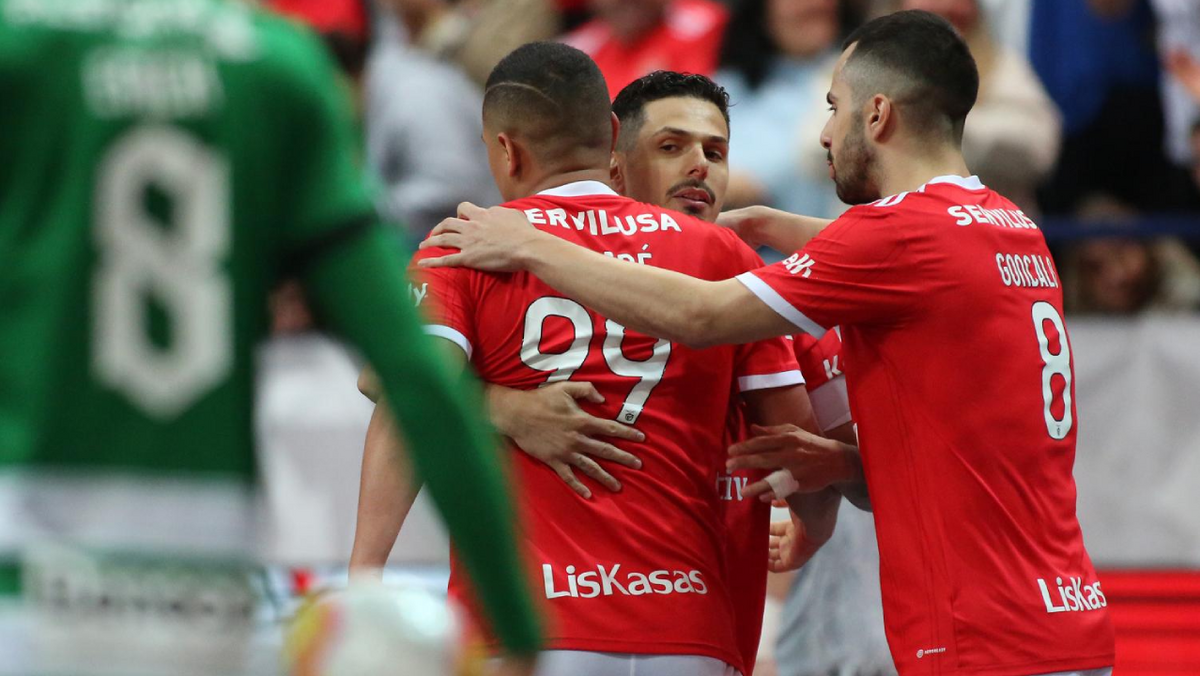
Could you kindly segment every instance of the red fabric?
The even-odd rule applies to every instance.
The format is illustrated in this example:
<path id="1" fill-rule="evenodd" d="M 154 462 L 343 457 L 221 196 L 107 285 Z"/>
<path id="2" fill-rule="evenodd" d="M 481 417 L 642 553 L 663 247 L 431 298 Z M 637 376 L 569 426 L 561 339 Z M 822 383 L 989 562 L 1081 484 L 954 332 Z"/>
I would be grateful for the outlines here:
<path id="1" fill-rule="evenodd" d="M 590 55 L 605 75 L 611 97 L 615 97 L 622 88 L 637 78 L 657 70 L 669 70 L 710 75 L 715 71 L 725 26 L 728 20 L 728 10 L 721 4 L 712 0 L 677 0 L 668 6 L 662 21 L 630 43 L 622 43 L 615 37 L 607 24 L 599 19 L 592 20 L 566 36 L 563 41 Z"/>
<path id="2" fill-rule="evenodd" d="M 1061 288 L 1041 232 L 1006 199 L 970 180 L 934 182 L 917 191 L 851 209 L 794 257 L 741 278 L 758 297 L 801 326 L 841 326 L 851 407 L 858 430 L 877 528 L 886 632 L 900 674 L 971 674 L 999 676 L 1106 667 L 1114 663 L 1113 632 L 1104 597 L 1083 542 L 1075 511 L 1076 491 L 1072 474 L 1077 429 L 1069 341 L 1058 329 L 1062 312 Z"/>
<path id="3" fill-rule="evenodd" d="M 745 665 L 744 673 L 753 674 L 761 636 L 768 573 L 767 566 L 771 509 L 769 504 L 750 498 L 743 498 L 741 491 L 747 485 L 763 479 L 769 472 L 761 470 L 739 470 L 734 472 L 722 471 L 716 479 L 717 496 L 724 506 L 725 540 L 728 585 L 732 600 L 737 644 Z M 798 366 L 789 340 L 778 339 L 739 347 L 738 372 L 741 377 L 736 384 L 728 419 L 725 447 L 750 437 L 749 422 L 738 397 L 743 392 L 780 386 L 745 376 L 795 374 L 795 380 L 786 380 L 792 385 L 799 384 Z M 752 269 L 762 266 L 761 259 L 747 249 L 742 264 Z"/>
<path id="4" fill-rule="evenodd" d="M 707 655 L 742 669 L 725 570 L 725 525 L 715 486 L 727 456 L 724 434 L 739 362 L 739 348 L 724 346 L 698 351 L 679 345 L 655 347 L 655 340 L 622 329 L 569 300 L 528 274 L 497 275 L 462 269 L 413 269 L 418 294 L 434 313 L 432 332 L 451 328 L 469 342 L 474 368 L 485 381 L 530 390 L 553 378 L 592 382 L 605 397 L 604 404 L 579 403 L 593 415 L 620 420 L 636 413 L 636 427 L 647 435 L 645 443 L 612 442 L 638 455 L 645 462 L 641 471 L 608 466 L 625 487 L 616 495 L 594 485 L 591 501 L 576 496 L 549 467 L 512 448 L 511 456 L 532 586 L 546 602 L 548 648 L 610 652 Z M 593 250 L 709 279 L 724 279 L 756 265 L 747 248 L 729 231 L 677 213 L 610 194 L 569 197 L 538 195 L 507 205 L 524 210 L 537 227 Z M 463 579 L 458 564 L 452 564 L 451 591 L 457 596 Z M 660 372 L 662 376 L 637 411 L 637 401 Z M 418 257 L 441 255 L 439 250 L 424 250 Z M 786 345 L 775 348 L 788 360 Z"/>
<path id="5" fill-rule="evenodd" d="M 266 6 L 276 12 L 299 20 L 321 33 L 341 32 L 351 36 L 363 38 L 367 37 L 369 20 L 365 5 L 361 0 L 267 0 Z"/>
<path id="6" fill-rule="evenodd" d="M 805 377 L 807 389 L 812 392 L 844 373 L 845 363 L 842 354 L 842 346 L 840 336 L 837 331 L 831 330 L 819 338 L 805 333 L 795 334 L 794 339 L 794 350 L 800 368 Z"/>
<path id="7" fill-rule="evenodd" d="M 1117 661 L 1114 673 L 1120 676 L 1179 676 L 1200 674 L 1200 570 L 1101 570 L 1100 574 L 1110 605 L 1117 636 Z"/>

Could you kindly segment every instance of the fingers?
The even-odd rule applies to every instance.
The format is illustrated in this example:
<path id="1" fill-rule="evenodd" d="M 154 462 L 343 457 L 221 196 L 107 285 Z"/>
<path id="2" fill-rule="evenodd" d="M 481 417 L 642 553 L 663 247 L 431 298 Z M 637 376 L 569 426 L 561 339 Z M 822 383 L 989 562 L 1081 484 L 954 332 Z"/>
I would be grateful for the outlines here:
<path id="1" fill-rule="evenodd" d="M 418 245 L 418 249 L 439 248 L 448 248 L 461 249 L 464 242 L 464 238 L 462 234 L 455 232 L 447 231 L 440 234 L 431 235 Z"/>
<path id="2" fill-rule="evenodd" d="M 621 490 L 622 486 L 620 482 L 602 468 L 592 459 L 584 455 L 576 453 L 572 457 L 570 461 L 572 465 L 579 469 L 585 474 L 598 482 L 610 491 L 617 492 Z"/>
<path id="3" fill-rule="evenodd" d="M 751 427 L 751 433 L 753 436 L 776 435 L 784 435 L 803 430 L 797 426 L 788 424 L 772 426 L 764 426 L 753 424 Z"/>
<path id="4" fill-rule="evenodd" d="M 769 494 L 773 495 L 771 487 L 768 482 L 764 480 L 760 480 L 743 487 L 741 493 L 744 498 L 753 498 Z"/>
<path id="5" fill-rule="evenodd" d="M 725 463 L 728 470 L 751 469 L 778 469 L 792 463 L 787 462 L 796 458 L 797 454 L 793 449 L 784 451 L 764 452 L 757 454 L 731 458 Z"/>
<path id="6" fill-rule="evenodd" d="M 451 254 L 435 258 L 422 259 L 418 261 L 418 267 L 423 268 L 456 267 L 462 267 L 466 266 L 466 260 L 464 254 Z"/>
<path id="7" fill-rule="evenodd" d="M 459 218 L 465 220 L 475 220 L 487 213 L 487 209 L 478 206 L 468 201 L 466 201 L 459 204 L 457 211 Z"/>
<path id="8" fill-rule="evenodd" d="M 593 439 L 585 438 L 581 445 L 586 448 L 583 452 L 600 459 L 611 461 L 629 468 L 638 469 L 642 468 L 642 462 L 638 457 L 609 444 Z"/>
<path id="9" fill-rule="evenodd" d="M 758 454 L 765 452 L 794 447 L 798 441 L 790 434 L 761 436 L 740 442 L 731 446 L 728 452 L 730 456 L 734 457 Z"/>
<path id="10" fill-rule="evenodd" d="M 583 382 L 567 381 L 554 385 L 559 385 L 563 391 L 570 395 L 574 399 L 583 399 L 590 402 L 599 404 L 605 402 L 604 398 L 591 382 Z"/>
<path id="11" fill-rule="evenodd" d="M 794 524 L 789 520 L 785 521 L 776 521 L 770 523 L 769 533 L 771 538 L 788 536 L 794 534 Z"/>
<path id="12" fill-rule="evenodd" d="M 438 235 L 446 233 L 461 233 L 467 225 L 467 221 L 456 218 L 448 218 L 442 220 L 430 233 L 430 235 Z"/>
<path id="13" fill-rule="evenodd" d="M 638 429 L 615 421 L 595 417 L 584 413 L 588 418 L 587 423 L 582 430 L 590 436 L 606 436 L 636 442 L 641 442 L 645 440 L 645 435 Z"/>
<path id="14" fill-rule="evenodd" d="M 571 469 L 567 464 L 560 462 L 552 462 L 549 464 L 562 480 L 575 492 L 585 499 L 590 499 L 592 495 L 591 491 L 575 476 Z"/>

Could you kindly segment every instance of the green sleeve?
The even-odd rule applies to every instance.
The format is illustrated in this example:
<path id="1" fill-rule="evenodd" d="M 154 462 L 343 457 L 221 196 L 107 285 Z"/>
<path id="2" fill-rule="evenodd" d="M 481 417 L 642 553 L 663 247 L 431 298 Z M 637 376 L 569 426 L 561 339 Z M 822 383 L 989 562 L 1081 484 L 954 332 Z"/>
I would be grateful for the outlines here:
<path id="1" fill-rule="evenodd" d="M 541 641 L 538 621 L 518 555 L 513 512 L 496 448 L 498 440 L 477 412 L 483 410 L 479 386 L 467 375 L 451 376 L 420 327 L 415 310 L 406 296 L 407 284 L 402 261 L 377 226 L 366 233 L 342 242 L 313 260 L 305 280 L 323 318 L 361 349 L 382 380 L 386 397 L 406 439 L 414 466 L 436 503 L 498 638 L 511 653 L 528 654 L 537 650 Z"/>

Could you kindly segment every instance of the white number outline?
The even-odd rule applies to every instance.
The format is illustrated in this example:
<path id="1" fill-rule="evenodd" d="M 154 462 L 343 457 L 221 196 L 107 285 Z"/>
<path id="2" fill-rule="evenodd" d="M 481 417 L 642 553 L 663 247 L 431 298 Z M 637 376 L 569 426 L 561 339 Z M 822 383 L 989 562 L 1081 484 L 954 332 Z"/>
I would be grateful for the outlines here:
<path id="1" fill-rule="evenodd" d="M 1033 304 L 1031 312 L 1039 347 L 1040 354 L 1044 364 L 1041 375 L 1044 406 L 1044 416 L 1048 434 L 1052 439 L 1061 440 L 1068 436 L 1073 426 L 1071 354 L 1065 324 L 1058 310 L 1051 304 L 1045 301 L 1039 301 Z M 1065 386 L 1063 391 L 1064 411 L 1062 419 L 1055 418 L 1051 411 L 1054 396 L 1052 388 L 1052 377 L 1057 374 L 1064 378 Z M 1050 352 L 1049 341 L 1044 325 L 1044 321 L 1049 321 L 1054 325 L 1059 337 L 1060 351 L 1056 354 Z"/>
<path id="2" fill-rule="evenodd" d="M 585 363 L 590 350 L 593 328 L 591 315 L 585 307 L 570 299 L 555 297 L 543 297 L 534 301 L 526 311 L 521 348 L 521 359 L 524 364 L 535 370 L 551 373 L 545 383 L 566 381 Z M 631 425 L 636 423 L 653 391 L 663 379 L 672 350 L 671 342 L 659 339 L 653 346 L 651 355 L 646 360 L 631 360 L 624 353 L 625 327 L 611 320 L 606 320 L 602 352 L 608 367 L 615 375 L 639 379 L 627 396 L 616 419 L 620 422 Z M 572 323 L 574 334 L 571 344 L 563 353 L 546 353 L 539 351 L 545 320 L 550 317 L 561 317 Z"/>

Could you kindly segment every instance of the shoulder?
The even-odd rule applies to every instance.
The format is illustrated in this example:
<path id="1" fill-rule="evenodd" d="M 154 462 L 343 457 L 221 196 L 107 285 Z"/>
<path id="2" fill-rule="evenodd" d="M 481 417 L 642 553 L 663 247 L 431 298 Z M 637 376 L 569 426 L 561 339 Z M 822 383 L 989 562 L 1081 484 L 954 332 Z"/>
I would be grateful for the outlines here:
<path id="1" fill-rule="evenodd" d="M 326 98 L 336 96 L 335 78 L 336 70 L 325 46 L 314 32 L 294 21 L 256 10 L 253 24 L 260 51 L 255 62 L 256 69 L 263 73 L 262 83 L 274 89 L 282 87 L 283 93 L 302 98 Z"/>

